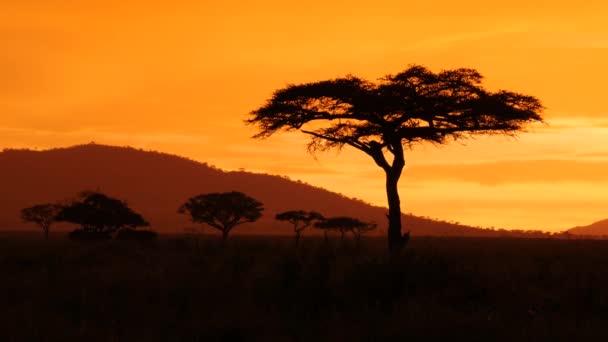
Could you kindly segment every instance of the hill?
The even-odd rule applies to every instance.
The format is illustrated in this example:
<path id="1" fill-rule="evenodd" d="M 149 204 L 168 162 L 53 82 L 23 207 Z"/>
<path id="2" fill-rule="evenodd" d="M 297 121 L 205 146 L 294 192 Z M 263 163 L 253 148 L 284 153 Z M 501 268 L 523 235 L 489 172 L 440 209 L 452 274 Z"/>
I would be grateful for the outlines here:
<path id="1" fill-rule="evenodd" d="M 608 236 L 608 218 L 603 220 L 599 221 L 586 226 L 577 226 L 566 231 L 569 233 L 575 235 L 598 236 Z"/>
<path id="2" fill-rule="evenodd" d="M 19 212 L 21 208 L 35 204 L 70 199 L 83 190 L 100 190 L 110 195 L 127 201 L 132 208 L 141 213 L 151 222 L 153 229 L 162 232 L 182 232 L 185 228 L 194 226 L 184 216 L 176 213 L 178 207 L 189 197 L 202 193 L 228 191 L 234 190 L 243 192 L 263 202 L 265 206 L 264 217 L 248 227 L 239 227 L 234 231 L 261 233 L 291 233 L 289 227 L 272 219 L 277 212 L 293 209 L 317 210 L 327 216 L 347 215 L 377 222 L 384 227 L 386 209 L 370 205 L 362 201 L 348 198 L 340 194 L 284 177 L 240 171 L 228 172 L 206 164 L 169 154 L 140 150 L 133 148 L 89 144 L 41 151 L 6 149 L 0 154 L 0 230 L 35 229 L 19 221 Z M 490 231 L 406 214 L 404 223 L 407 230 L 411 230 L 413 235 L 474 236 L 486 236 Z"/>

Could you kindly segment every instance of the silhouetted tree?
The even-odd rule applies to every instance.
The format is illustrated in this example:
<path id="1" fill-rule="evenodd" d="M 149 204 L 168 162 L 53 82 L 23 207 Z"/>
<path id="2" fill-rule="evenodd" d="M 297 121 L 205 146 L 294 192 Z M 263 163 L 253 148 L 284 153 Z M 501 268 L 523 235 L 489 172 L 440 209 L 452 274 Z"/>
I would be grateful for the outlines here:
<path id="1" fill-rule="evenodd" d="M 331 230 L 333 230 L 333 227 L 330 227 L 323 224 L 324 220 L 316 222 L 315 222 L 313 226 L 318 229 L 322 230 L 324 235 L 324 242 L 326 243 L 329 241 L 328 236 L 328 232 Z"/>
<path id="2" fill-rule="evenodd" d="M 291 85 L 276 91 L 264 105 L 250 113 L 247 123 L 256 126 L 260 130 L 253 138 L 266 138 L 278 132 L 298 130 L 312 137 L 307 147 L 311 153 L 335 148 L 340 149 L 346 145 L 353 147 L 370 156 L 376 164 L 384 170 L 386 177 L 386 190 L 388 202 L 388 246 L 391 257 L 399 254 L 406 242 L 406 236 L 402 234 L 400 201 L 397 185 L 405 165 L 404 147 L 411 147 L 418 143 L 444 144 L 450 137 L 454 140 L 480 134 L 501 134 L 514 135 L 533 122 L 542 121 L 541 113 L 543 109 L 541 102 L 535 97 L 502 90 L 495 92 L 488 91 L 481 86 L 482 76 L 475 70 L 462 68 L 435 73 L 422 66 L 414 65 L 395 75 L 388 75 L 376 82 L 369 81 L 353 76 L 298 85 Z"/>
<path id="3" fill-rule="evenodd" d="M 21 210 L 21 217 L 23 221 L 38 224 L 42 229 L 44 233 L 45 240 L 48 240 L 50 228 L 51 226 L 56 220 L 57 215 L 61 208 L 59 205 L 53 204 L 39 204 L 31 207 L 25 208 Z"/>
<path id="4" fill-rule="evenodd" d="M 286 221 L 292 224 L 295 234 L 295 238 L 296 246 L 298 245 L 302 232 L 308 227 L 315 221 L 323 220 L 323 216 L 317 212 L 311 211 L 309 212 L 301 210 L 296 210 L 292 211 L 288 211 L 277 214 L 275 218 L 280 221 Z"/>
<path id="5" fill-rule="evenodd" d="M 351 217 L 346 217 L 343 216 L 339 217 L 335 217 L 327 218 L 321 221 L 315 223 L 315 227 L 322 229 L 326 231 L 330 230 L 334 230 L 340 232 L 341 240 L 343 240 L 346 233 L 351 232 L 355 235 L 357 240 L 360 237 L 361 231 L 365 230 L 368 225 L 370 224 Z M 356 229 L 360 231 L 357 232 L 358 236 L 354 234 Z"/>
<path id="6" fill-rule="evenodd" d="M 178 213 L 188 214 L 194 223 L 206 224 L 222 232 L 222 239 L 226 240 L 230 231 L 236 226 L 244 223 L 253 222 L 259 219 L 262 215 L 263 207 L 262 203 L 240 192 L 233 191 L 231 192 L 202 194 L 191 198 L 178 209 Z"/>
<path id="7" fill-rule="evenodd" d="M 359 221 L 359 223 L 354 225 L 351 230 L 355 238 L 357 248 L 359 248 L 362 235 L 369 232 L 374 230 L 378 228 L 376 223 L 370 223 Z M 408 235 L 407 236 L 409 240 L 409 232 L 404 235 Z"/>
<path id="8" fill-rule="evenodd" d="M 65 206 L 60 210 L 57 216 L 57 221 L 63 221 L 73 223 L 80 225 L 82 233 L 79 233 L 73 236 L 83 236 L 88 233 L 95 234 L 110 234 L 124 228 L 129 228 L 133 229 L 142 226 L 149 226 L 149 223 L 139 214 L 128 207 L 127 203 L 120 200 L 109 197 L 102 193 L 98 192 L 83 192 L 79 194 L 80 198 Z"/>

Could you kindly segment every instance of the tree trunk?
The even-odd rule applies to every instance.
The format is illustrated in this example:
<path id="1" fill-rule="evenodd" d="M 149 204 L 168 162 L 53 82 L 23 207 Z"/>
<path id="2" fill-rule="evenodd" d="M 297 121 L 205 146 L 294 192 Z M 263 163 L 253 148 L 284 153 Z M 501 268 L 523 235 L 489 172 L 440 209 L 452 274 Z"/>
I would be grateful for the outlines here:
<path id="1" fill-rule="evenodd" d="M 228 237 L 229 231 L 230 230 L 222 230 L 222 243 L 225 243 Z"/>
<path id="2" fill-rule="evenodd" d="M 388 228 L 388 243 L 389 255 L 391 259 L 399 256 L 406 243 L 406 240 L 402 233 L 401 215 L 400 200 L 397 186 L 400 174 L 400 169 L 399 172 L 387 172 L 386 177 L 386 188 L 388 201 L 389 211 L 388 215 L 387 215 L 389 223 Z"/>
<path id="3" fill-rule="evenodd" d="M 326 243 L 328 242 L 328 238 L 327 229 L 323 229 L 324 233 L 324 242 Z"/>
<path id="4" fill-rule="evenodd" d="M 44 227 L 43 227 L 45 238 L 45 240 L 48 240 L 49 238 L 49 233 L 50 227 L 46 226 Z"/>
<path id="5" fill-rule="evenodd" d="M 404 154 L 402 139 L 397 139 L 387 144 L 387 149 L 393 154 L 394 158 L 391 165 L 385 157 L 380 144 L 371 145 L 365 152 L 369 154 L 380 167 L 385 171 L 386 177 L 386 187 L 389 211 L 387 217 L 389 222 L 388 227 L 388 244 L 389 256 L 392 260 L 399 256 L 409 237 L 410 234 L 402 235 L 401 214 L 400 202 L 397 185 L 403 169 L 405 165 Z"/>
<path id="6" fill-rule="evenodd" d="M 299 243 L 301 235 L 301 231 L 296 231 L 295 239 L 295 243 L 296 247 L 300 244 Z"/>

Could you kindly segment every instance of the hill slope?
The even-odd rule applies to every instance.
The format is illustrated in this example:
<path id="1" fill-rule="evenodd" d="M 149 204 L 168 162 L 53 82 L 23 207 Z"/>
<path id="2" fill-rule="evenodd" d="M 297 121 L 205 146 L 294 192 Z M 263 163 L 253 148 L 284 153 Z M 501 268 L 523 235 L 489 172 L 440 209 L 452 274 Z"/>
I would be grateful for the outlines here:
<path id="1" fill-rule="evenodd" d="M 163 232 L 181 232 L 184 228 L 193 226 L 185 216 L 176 213 L 177 208 L 189 197 L 202 193 L 237 190 L 241 191 L 263 202 L 265 206 L 263 219 L 246 227 L 239 227 L 234 231 L 262 233 L 291 233 L 289 227 L 272 219 L 277 212 L 293 209 L 316 210 L 327 216 L 347 215 L 377 222 L 384 228 L 386 209 L 369 205 L 317 187 L 290 180 L 284 177 L 246 172 L 226 172 L 208 165 L 173 155 L 130 148 L 89 144 L 44 151 L 16 150 L 4 150 L 0 155 L 0 229 L 34 229 L 19 221 L 19 210 L 24 207 L 39 203 L 70 199 L 83 190 L 100 190 L 110 195 L 127 201 L 132 208 L 141 213 L 150 221 L 154 229 Z M 487 234 L 485 230 L 407 215 L 404 220 L 406 228 L 416 235 L 474 236 Z"/>
<path id="2" fill-rule="evenodd" d="M 569 229 L 568 232 L 575 235 L 601 236 L 608 236 L 608 218 L 591 224 L 586 226 L 579 226 Z"/>

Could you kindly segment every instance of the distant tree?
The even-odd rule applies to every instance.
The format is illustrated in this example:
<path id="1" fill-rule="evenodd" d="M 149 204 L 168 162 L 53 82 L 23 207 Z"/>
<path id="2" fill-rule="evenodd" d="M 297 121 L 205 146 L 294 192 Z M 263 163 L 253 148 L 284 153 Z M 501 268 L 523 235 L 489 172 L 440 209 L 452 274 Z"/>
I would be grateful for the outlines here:
<path id="1" fill-rule="evenodd" d="M 358 224 L 354 224 L 351 230 L 355 238 L 357 248 L 359 248 L 362 235 L 363 235 L 378 228 L 376 223 L 370 223 L 359 221 Z M 405 234 L 409 237 L 409 232 Z"/>
<path id="2" fill-rule="evenodd" d="M 276 220 L 282 221 L 286 221 L 292 224 L 294 229 L 296 246 L 298 245 L 302 232 L 308 227 L 312 225 L 314 221 L 323 220 L 323 216 L 319 213 L 312 211 L 294 210 L 280 213 L 275 216 Z"/>
<path id="3" fill-rule="evenodd" d="M 300 131 L 312 137 L 307 147 L 311 153 L 349 146 L 357 149 L 370 156 L 385 173 L 388 204 L 388 246 L 390 256 L 396 256 L 403 248 L 410 236 L 402 234 L 400 199 L 397 185 L 405 165 L 404 150 L 420 143 L 445 144 L 450 137 L 455 140 L 476 135 L 489 134 L 513 135 L 525 129 L 528 124 L 542 121 L 541 113 L 543 109 L 541 102 L 535 97 L 502 90 L 495 92 L 488 91 L 481 86 L 482 76 L 473 69 L 461 69 L 447 70 L 435 73 L 422 66 L 414 65 L 395 75 L 388 75 L 376 82 L 368 81 L 354 76 L 297 85 L 291 85 L 276 91 L 264 105 L 250 113 L 247 123 L 258 127 L 259 131 L 253 138 L 265 138 L 282 131 Z"/>
<path id="4" fill-rule="evenodd" d="M 28 222 L 34 223 L 40 226 L 44 233 L 45 240 L 48 240 L 49 234 L 50 229 L 53 223 L 56 222 L 57 215 L 61 208 L 59 205 L 53 204 L 39 204 L 31 207 L 25 208 L 21 210 L 21 217 L 23 221 Z"/>
<path id="5" fill-rule="evenodd" d="M 339 217 L 335 217 L 327 218 L 321 221 L 315 223 L 315 227 L 322 229 L 325 231 L 334 230 L 340 232 L 341 240 L 343 240 L 346 233 L 351 232 L 355 235 L 357 239 L 360 238 L 360 234 L 364 231 L 367 231 L 367 228 L 370 224 L 351 217 L 346 217 L 343 216 Z M 357 233 L 354 231 L 357 230 Z"/>
<path id="6" fill-rule="evenodd" d="M 231 230 L 238 225 L 257 221 L 262 215 L 263 207 L 262 203 L 240 192 L 233 191 L 231 192 L 202 194 L 188 199 L 178 210 L 179 213 L 189 215 L 193 223 L 197 223 L 206 224 L 222 232 L 222 240 L 226 240 Z"/>
<path id="7" fill-rule="evenodd" d="M 124 228 L 129 228 L 133 229 L 143 226 L 149 226 L 149 223 L 139 214 L 130 209 L 126 202 L 106 196 L 105 194 L 98 192 L 83 192 L 79 194 L 79 198 L 61 209 L 57 216 L 57 221 L 61 221 L 68 222 L 80 225 L 80 233 L 74 236 L 86 235 L 87 233 L 100 235 L 110 234 Z"/>
<path id="8" fill-rule="evenodd" d="M 334 230 L 335 229 L 331 226 L 324 224 L 325 220 L 326 219 L 319 221 L 318 221 L 313 224 L 314 228 L 316 228 L 322 230 L 324 235 L 324 242 L 326 243 L 329 241 L 328 236 L 328 232 L 332 230 Z"/>

